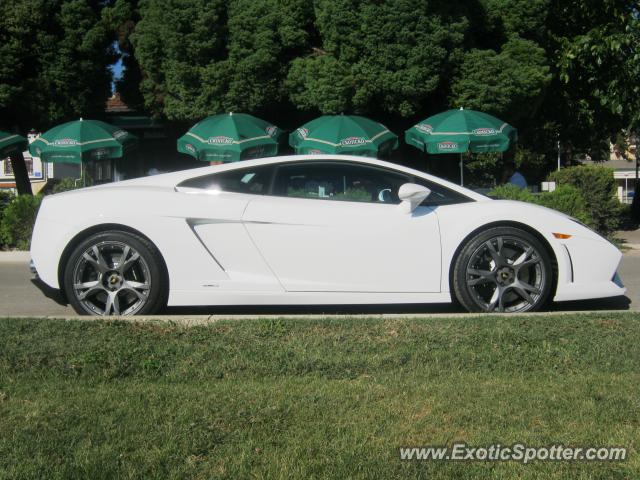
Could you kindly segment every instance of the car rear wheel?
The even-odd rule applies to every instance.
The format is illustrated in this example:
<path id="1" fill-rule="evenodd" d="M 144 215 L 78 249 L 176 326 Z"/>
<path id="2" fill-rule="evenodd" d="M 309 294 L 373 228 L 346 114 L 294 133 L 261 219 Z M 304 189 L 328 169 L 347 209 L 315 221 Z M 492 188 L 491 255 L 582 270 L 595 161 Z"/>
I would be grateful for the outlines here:
<path id="1" fill-rule="evenodd" d="M 64 286 L 67 297 L 76 312 L 82 315 L 128 315 L 156 313 L 166 302 L 166 283 L 162 259 L 156 248 L 144 238 L 127 232 L 109 231 L 94 234 L 79 244 L 69 256 L 64 273 Z"/>
<path id="2" fill-rule="evenodd" d="M 504 312 L 509 313 L 533 311 L 545 305 L 550 295 L 553 282 L 553 273 L 551 259 L 547 250 L 535 236 L 521 229 L 510 227 L 497 227 L 481 232 L 467 242 L 456 259 L 453 282 L 455 295 L 462 305 L 470 312 Z"/>

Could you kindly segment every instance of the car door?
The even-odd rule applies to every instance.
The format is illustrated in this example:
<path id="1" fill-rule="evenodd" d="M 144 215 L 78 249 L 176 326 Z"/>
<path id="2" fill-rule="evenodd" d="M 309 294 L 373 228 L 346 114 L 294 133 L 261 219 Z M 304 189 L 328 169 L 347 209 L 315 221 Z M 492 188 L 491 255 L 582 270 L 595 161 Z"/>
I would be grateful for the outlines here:
<path id="1" fill-rule="evenodd" d="M 277 166 L 271 195 L 252 198 L 243 214 L 243 221 L 251 237 L 269 266 L 287 291 L 366 292 L 440 292 L 441 248 L 437 217 L 432 207 L 419 207 L 408 215 L 399 208 L 398 190 L 401 185 L 412 181 L 411 177 L 403 173 L 355 162 L 308 162 L 282 165 Z"/>
<path id="2" fill-rule="evenodd" d="M 216 293 L 223 290 L 253 292 L 282 292 L 282 287 L 251 239 L 242 220 L 242 215 L 251 199 L 264 195 L 270 187 L 273 170 L 270 165 L 234 169 L 194 178 L 183 182 L 177 187 L 177 191 L 187 197 L 183 214 L 193 234 L 214 262 L 204 262 L 202 268 L 208 267 L 212 270 L 211 281 L 204 286 Z"/>

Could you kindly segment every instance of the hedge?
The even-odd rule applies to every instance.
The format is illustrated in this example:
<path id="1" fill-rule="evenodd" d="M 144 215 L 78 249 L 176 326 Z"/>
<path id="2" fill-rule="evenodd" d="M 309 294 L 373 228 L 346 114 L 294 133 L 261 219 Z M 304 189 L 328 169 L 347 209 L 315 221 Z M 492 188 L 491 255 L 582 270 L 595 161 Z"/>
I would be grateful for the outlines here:
<path id="1" fill-rule="evenodd" d="M 570 185 L 561 185 L 552 192 L 544 192 L 540 194 L 533 194 L 527 190 L 523 189 L 511 184 L 507 184 L 495 188 L 489 192 L 489 196 L 496 199 L 500 199 L 521 201 L 540 205 L 557 210 L 579 220 L 590 227 L 595 228 L 595 224 L 588 211 L 585 200 L 580 192 L 577 188 Z"/>
<path id="2" fill-rule="evenodd" d="M 10 247 L 15 247 L 22 250 L 28 250 L 30 246 L 31 237 L 36 217 L 42 198 L 40 195 L 33 196 L 29 195 L 21 195 L 14 198 L 4 209 L 0 223 L 0 244 Z"/>
<path id="3" fill-rule="evenodd" d="M 603 235 L 607 236 L 614 232 L 620 225 L 624 209 L 616 197 L 617 185 L 613 175 L 613 169 L 600 166 L 590 165 L 564 168 L 549 175 L 549 181 L 554 181 L 558 186 L 571 185 L 577 188 L 582 195 L 590 218 L 592 219 L 594 228 Z"/>

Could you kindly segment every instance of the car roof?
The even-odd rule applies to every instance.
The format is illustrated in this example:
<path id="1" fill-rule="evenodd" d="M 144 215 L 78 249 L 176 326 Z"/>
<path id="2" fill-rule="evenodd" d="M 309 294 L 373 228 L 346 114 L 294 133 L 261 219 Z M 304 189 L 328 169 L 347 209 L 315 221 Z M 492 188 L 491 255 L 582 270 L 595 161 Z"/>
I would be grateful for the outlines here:
<path id="1" fill-rule="evenodd" d="M 451 189 L 478 201 L 488 200 L 488 197 L 438 177 L 407 167 L 375 158 L 349 155 L 332 155 L 314 154 L 312 155 L 293 155 L 268 157 L 190 169 L 123 181 L 107 185 L 116 186 L 175 186 L 185 180 L 197 177 L 239 169 L 250 168 L 256 166 L 270 165 L 299 162 L 314 162 L 329 161 L 350 162 L 370 165 L 405 173 L 413 176 L 417 176 Z"/>

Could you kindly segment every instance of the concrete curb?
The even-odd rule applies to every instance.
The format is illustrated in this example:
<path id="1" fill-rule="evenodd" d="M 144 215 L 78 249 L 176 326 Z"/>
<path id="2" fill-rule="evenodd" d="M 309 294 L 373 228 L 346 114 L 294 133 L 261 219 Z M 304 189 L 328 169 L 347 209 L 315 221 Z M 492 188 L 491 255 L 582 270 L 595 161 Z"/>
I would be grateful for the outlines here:
<path id="1" fill-rule="evenodd" d="M 70 316 L 58 315 L 36 316 L 30 315 L 8 316 L 3 319 L 29 319 L 71 321 L 87 321 L 91 322 L 100 321 L 108 322 L 119 321 L 134 323 L 162 323 L 175 324 L 183 326 L 194 326 L 211 324 L 223 321 L 254 320 L 321 320 L 325 319 L 336 320 L 409 320 L 413 319 L 434 320 L 444 318 L 460 318 L 461 320 L 477 318 L 493 319 L 506 317 L 516 319 L 521 318 L 578 315 L 610 315 L 639 314 L 630 310 L 592 310 L 590 311 L 561 311 L 539 312 L 520 314 L 498 314 L 492 315 L 481 313 L 420 313 L 398 314 L 387 313 L 383 314 L 311 314 L 307 315 L 299 314 L 232 315 L 167 315 L 134 317 L 126 316 L 101 317 L 95 316 Z"/>

